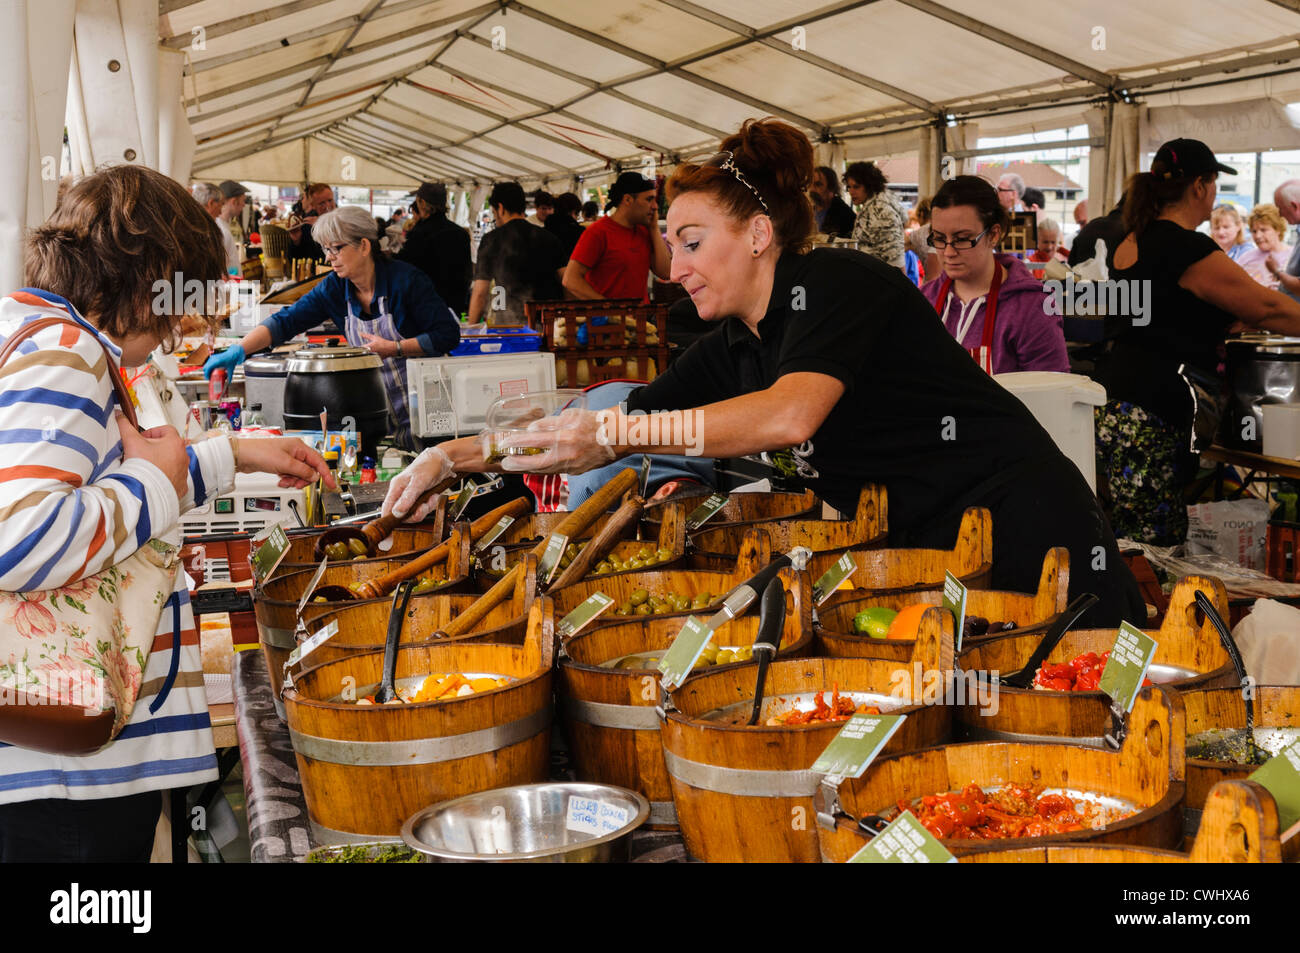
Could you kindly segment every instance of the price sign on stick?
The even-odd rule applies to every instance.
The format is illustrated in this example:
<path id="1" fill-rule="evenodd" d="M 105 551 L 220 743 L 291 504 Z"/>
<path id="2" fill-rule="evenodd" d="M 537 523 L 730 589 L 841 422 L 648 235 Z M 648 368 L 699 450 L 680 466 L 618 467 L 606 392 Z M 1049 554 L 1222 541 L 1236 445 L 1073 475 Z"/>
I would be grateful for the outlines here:
<path id="1" fill-rule="evenodd" d="M 288 664 L 291 668 L 326 641 L 336 635 L 339 629 L 338 621 L 331 621 L 318 632 L 295 648 L 289 656 Z"/>
<path id="2" fill-rule="evenodd" d="M 459 520 L 473 498 L 478 486 L 472 481 L 466 480 L 460 492 L 451 505 L 448 512 L 448 522 L 454 522 Z"/>
<path id="3" fill-rule="evenodd" d="M 864 847 L 849 859 L 847 863 L 956 863 L 957 859 L 920 823 L 910 811 L 904 811 L 901 815 L 883 829 Z"/>
<path id="4" fill-rule="evenodd" d="M 963 584 L 950 572 L 946 572 L 943 590 L 942 603 L 953 615 L 955 621 L 956 651 L 961 652 L 962 638 L 968 593 L 967 587 Z"/>
<path id="5" fill-rule="evenodd" d="M 544 583 L 549 584 L 555 575 L 569 541 L 568 536 L 558 533 L 553 533 L 549 538 L 538 565 L 538 574 Z"/>
<path id="6" fill-rule="evenodd" d="M 328 557 L 324 557 L 321 561 L 314 573 L 300 600 L 297 609 L 296 614 L 300 616 L 321 580 L 327 567 L 328 561 Z"/>
<path id="7" fill-rule="evenodd" d="M 1112 698 L 1125 713 L 1131 712 L 1136 699 L 1158 646 L 1157 642 L 1129 623 L 1122 621 L 1116 640 L 1099 681 L 1099 689 Z"/>
<path id="8" fill-rule="evenodd" d="M 856 563 L 851 553 L 846 551 L 814 584 L 813 594 L 815 604 L 820 605 L 838 589 L 843 586 L 856 569 Z"/>
<path id="9" fill-rule="evenodd" d="M 256 534 L 252 541 L 254 550 L 252 558 L 252 569 L 259 584 L 266 582 L 282 561 L 290 545 L 282 524 L 276 524 Z"/>
<path id="10" fill-rule="evenodd" d="M 514 517 L 507 515 L 501 518 L 480 540 L 476 545 L 474 551 L 477 553 L 481 553 L 506 531 L 511 526 L 514 521 Z"/>
<path id="11" fill-rule="evenodd" d="M 863 774 L 871 762 L 883 748 L 905 720 L 906 715 L 880 715 L 858 714 L 851 717 L 844 725 L 811 767 L 814 772 L 846 778 L 858 778 Z"/>
<path id="12" fill-rule="evenodd" d="M 596 592 L 560 620 L 556 630 L 557 635 L 563 640 L 569 639 L 614 605 L 614 599 L 604 593 Z"/>
<path id="13" fill-rule="evenodd" d="M 688 531 L 697 529 L 724 507 L 728 499 L 725 494 L 715 493 L 707 497 L 703 503 L 689 514 L 686 523 L 686 527 Z"/>
<path id="14" fill-rule="evenodd" d="M 1249 776 L 1249 780 L 1259 782 L 1273 795 L 1277 805 L 1279 821 L 1279 831 L 1285 840 L 1289 829 L 1300 823 L 1300 741 L 1296 741 L 1280 752 Z"/>
<path id="15" fill-rule="evenodd" d="M 690 615 L 671 645 L 658 664 L 658 671 L 662 673 L 661 683 L 666 690 L 671 691 L 681 684 L 690 673 L 703 650 L 714 632 L 705 622 Z"/>

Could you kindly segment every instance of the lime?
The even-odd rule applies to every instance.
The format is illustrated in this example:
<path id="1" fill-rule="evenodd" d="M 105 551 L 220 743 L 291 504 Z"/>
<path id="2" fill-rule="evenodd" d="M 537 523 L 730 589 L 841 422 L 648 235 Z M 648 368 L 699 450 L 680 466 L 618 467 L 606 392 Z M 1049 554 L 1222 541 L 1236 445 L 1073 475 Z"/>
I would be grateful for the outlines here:
<path id="1" fill-rule="evenodd" d="M 856 633 L 868 635 L 873 638 L 882 639 L 887 638 L 890 627 L 897 614 L 895 610 L 885 607 L 870 607 L 855 614 L 853 625 Z"/>

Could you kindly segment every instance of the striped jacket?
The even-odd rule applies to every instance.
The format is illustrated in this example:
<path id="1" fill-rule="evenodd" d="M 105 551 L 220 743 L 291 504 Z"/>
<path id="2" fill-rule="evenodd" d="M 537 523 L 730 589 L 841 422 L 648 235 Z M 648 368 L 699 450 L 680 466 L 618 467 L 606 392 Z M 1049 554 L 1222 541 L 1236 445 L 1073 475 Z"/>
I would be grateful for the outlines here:
<path id="1" fill-rule="evenodd" d="M 191 444 L 188 495 L 179 503 L 170 481 L 155 464 L 139 459 L 123 460 L 110 373 L 119 373 L 120 350 L 77 314 L 68 302 L 50 293 L 26 289 L 0 300 L 0 341 L 28 321 L 53 316 L 75 319 L 82 327 L 48 327 L 25 341 L 0 370 L 0 590 L 13 592 L 58 588 L 121 562 L 152 537 L 179 543 L 179 513 L 233 486 L 234 462 L 229 440 L 222 438 Z M 218 777 L 205 693 L 197 629 L 182 572 L 162 614 L 136 707 L 119 737 L 99 752 L 85 757 L 52 756 L 0 744 L 0 804 L 47 798 L 87 799 L 112 797 L 207 782 Z M 105 343 L 115 359 L 111 363 L 96 338 Z"/>

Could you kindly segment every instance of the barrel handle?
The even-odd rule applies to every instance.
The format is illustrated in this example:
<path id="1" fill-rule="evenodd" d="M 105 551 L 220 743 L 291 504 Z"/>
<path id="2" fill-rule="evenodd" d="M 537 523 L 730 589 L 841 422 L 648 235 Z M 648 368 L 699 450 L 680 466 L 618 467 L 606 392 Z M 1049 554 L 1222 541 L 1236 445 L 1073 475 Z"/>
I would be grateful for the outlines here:
<path id="1" fill-rule="evenodd" d="M 1170 596 L 1167 610 L 1158 640 L 1163 643 L 1172 638 L 1204 638 L 1219 643 L 1219 634 L 1207 616 L 1198 625 L 1195 619 L 1197 589 L 1203 590 L 1221 616 L 1226 619 L 1231 617 L 1225 584 L 1219 578 L 1199 575 L 1189 575 L 1178 579 Z"/>
<path id="2" fill-rule="evenodd" d="M 1276 802 L 1263 786 L 1247 779 L 1219 781 L 1209 792 L 1198 831 L 1189 856 L 1191 863 L 1217 863 L 1232 862 L 1281 863 L 1279 820 Z"/>
<path id="3" fill-rule="evenodd" d="M 1052 547 L 1045 555 L 1039 582 L 1033 601 L 1035 617 L 1045 619 L 1056 616 L 1066 608 L 1068 600 L 1070 572 L 1069 551 L 1063 547 Z"/>

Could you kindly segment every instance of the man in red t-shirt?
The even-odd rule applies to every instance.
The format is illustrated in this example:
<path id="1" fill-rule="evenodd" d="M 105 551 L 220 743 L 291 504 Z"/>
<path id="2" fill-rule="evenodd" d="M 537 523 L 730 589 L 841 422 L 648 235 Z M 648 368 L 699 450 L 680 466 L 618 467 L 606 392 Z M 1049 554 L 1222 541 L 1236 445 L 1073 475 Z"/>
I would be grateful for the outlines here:
<path id="1" fill-rule="evenodd" d="M 566 290 L 576 299 L 633 299 L 648 300 L 647 279 L 651 268 L 660 280 L 667 280 L 670 272 L 670 255 L 658 227 L 658 205 L 655 182 L 636 173 L 626 172 L 620 175 L 610 191 L 610 214 L 588 226 L 574 249 L 565 271 L 563 283 Z"/>

